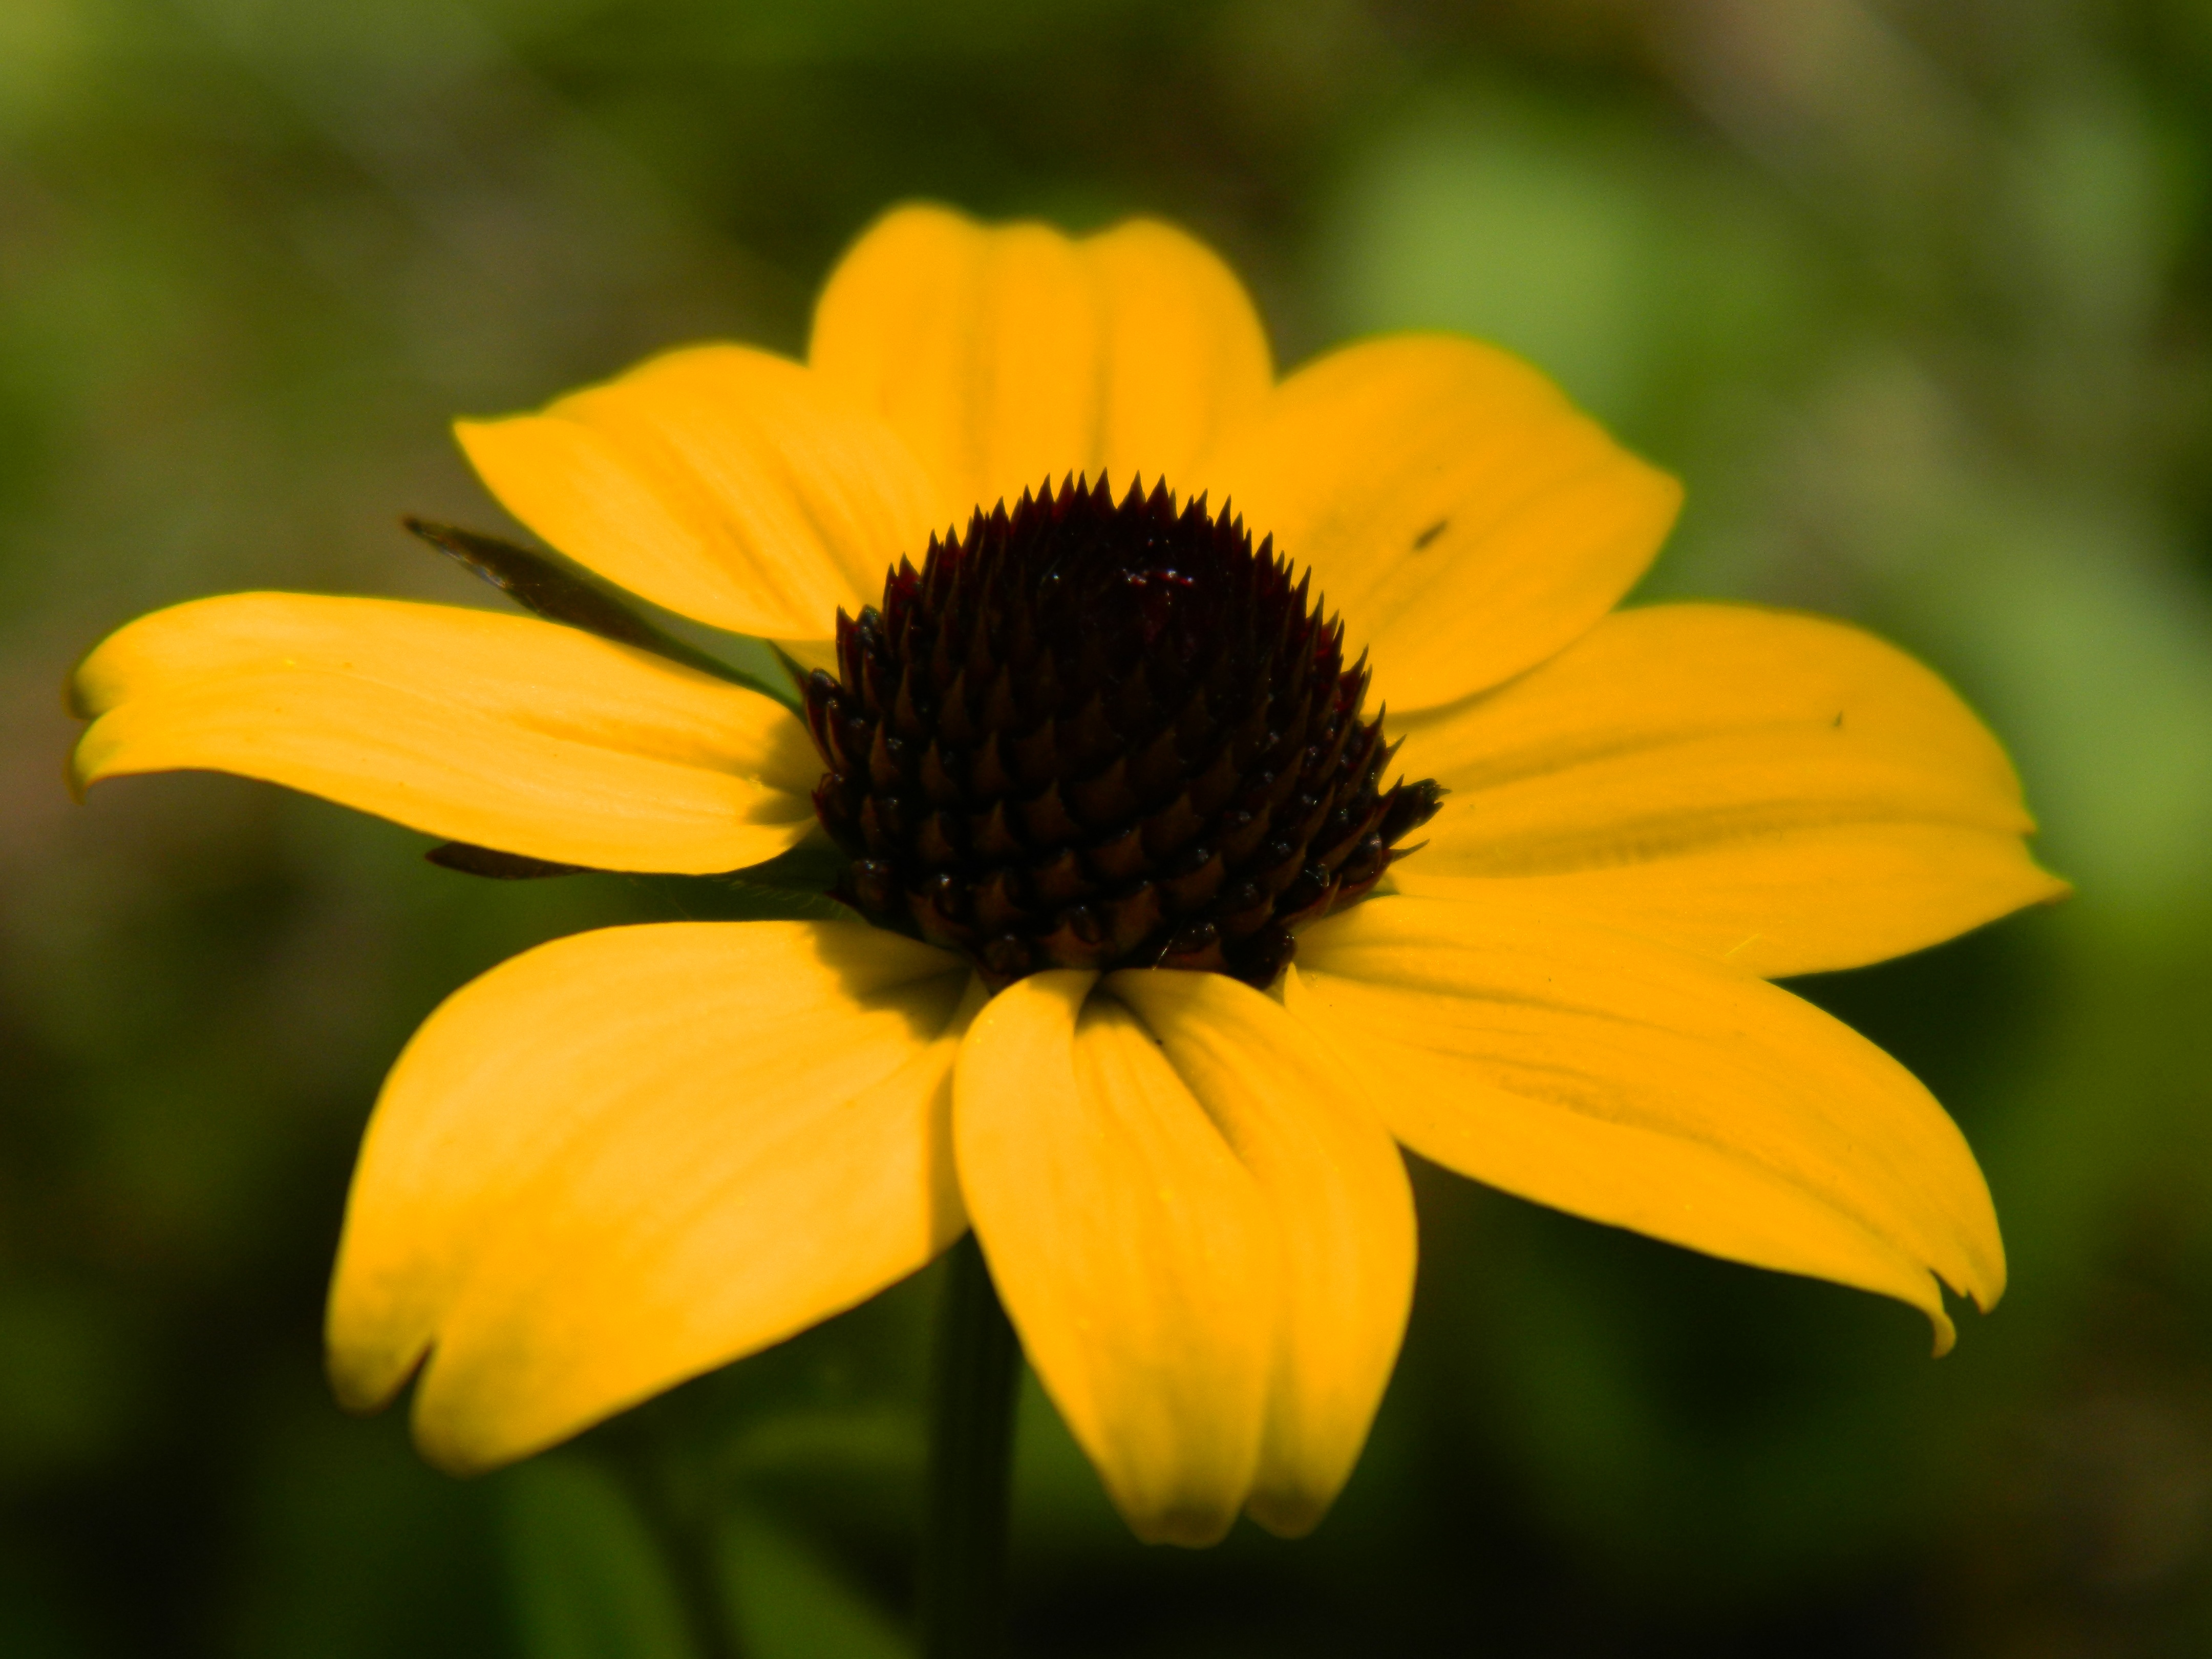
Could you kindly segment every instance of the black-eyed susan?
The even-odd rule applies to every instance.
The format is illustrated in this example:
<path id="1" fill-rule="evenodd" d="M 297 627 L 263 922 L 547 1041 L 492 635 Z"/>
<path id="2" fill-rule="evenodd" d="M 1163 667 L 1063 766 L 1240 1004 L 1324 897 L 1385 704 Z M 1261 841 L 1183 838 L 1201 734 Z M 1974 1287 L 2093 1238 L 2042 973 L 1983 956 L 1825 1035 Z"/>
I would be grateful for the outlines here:
<path id="1" fill-rule="evenodd" d="M 680 350 L 527 416 L 461 424 L 460 441 L 492 493 L 548 544 L 619 587 L 707 625 L 771 640 L 811 672 L 793 713 L 644 629 L 379 600 L 261 593 L 200 600 L 131 623 L 82 665 L 80 778 L 210 767 L 295 786 L 458 842 L 567 866 L 702 874 L 756 866 L 822 828 L 842 851 L 850 920 L 620 927 L 538 948 L 457 992 L 402 1054 L 374 1111 L 355 1181 L 329 1310 L 331 1371 L 348 1404 L 382 1405 L 414 1374 L 419 1443 L 450 1468 L 495 1466 L 820 1320 L 916 1270 L 972 1226 L 1035 1370 L 1140 1536 L 1204 1544 L 1244 1511 L 1280 1533 L 1311 1528 L 1346 1479 L 1396 1355 L 1414 1273 L 1415 1220 L 1400 1146 L 1518 1194 L 1725 1257 L 1875 1290 L 1917 1305 L 1951 1340 L 1938 1280 L 1987 1307 L 2005 1271 L 1989 1194 L 1958 1130 L 1903 1067 L 1767 977 L 1852 966 L 1924 946 L 2062 890 L 2024 850 L 2030 822 L 2000 746 L 1934 674 L 1851 627 L 1749 607 L 1674 604 L 1609 614 L 1659 548 L 1679 495 L 1516 359 L 1464 338 L 1409 335 L 1350 345 L 1277 382 L 1252 305 L 1206 249 L 1149 222 L 1083 240 L 909 207 L 871 230 L 830 279 L 804 363 L 734 344 Z"/>

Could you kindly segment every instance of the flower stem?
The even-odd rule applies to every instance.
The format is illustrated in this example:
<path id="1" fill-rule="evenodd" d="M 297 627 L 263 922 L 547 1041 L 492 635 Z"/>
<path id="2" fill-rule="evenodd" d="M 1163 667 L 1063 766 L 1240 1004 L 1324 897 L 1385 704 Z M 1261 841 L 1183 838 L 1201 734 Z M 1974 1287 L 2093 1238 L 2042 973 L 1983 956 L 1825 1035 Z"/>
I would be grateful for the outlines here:
<path id="1" fill-rule="evenodd" d="M 996 1659 L 1005 1644 L 1008 1504 L 1020 1346 L 996 1293 L 987 1264 L 971 1231 L 949 1252 L 936 1338 L 926 1525 L 921 1553 L 922 1659 Z"/>

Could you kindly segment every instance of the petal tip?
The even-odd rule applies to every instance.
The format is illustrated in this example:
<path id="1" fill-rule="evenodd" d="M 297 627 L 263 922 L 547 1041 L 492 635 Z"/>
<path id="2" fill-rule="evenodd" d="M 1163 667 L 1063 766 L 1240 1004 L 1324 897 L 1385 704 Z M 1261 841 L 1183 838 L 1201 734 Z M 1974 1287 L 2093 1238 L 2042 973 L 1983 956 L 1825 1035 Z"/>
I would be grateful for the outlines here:
<path id="1" fill-rule="evenodd" d="M 88 653 L 65 678 L 61 689 L 62 702 L 66 711 L 73 719 L 90 721 L 106 710 L 84 670 L 94 653 Z"/>
<path id="2" fill-rule="evenodd" d="M 1287 1494 L 1255 1494 L 1247 1505 L 1244 1513 L 1258 1525 L 1274 1536 L 1286 1540 L 1298 1540 L 1311 1534 L 1326 1516 L 1334 1501 L 1334 1493 L 1324 1497 L 1302 1492 Z"/>
<path id="3" fill-rule="evenodd" d="M 1981 1281 L 1965 1286 L 1962 1292 L 1972 1301 L 1978 1312 L 1987 1315 L 1996 1309 L 2008 1288 L 2007 1273 L 2001 1246 L 1994 1265 L 1986 1273 Z"/>
<path id="4" fill-rule="evenodd" d="M 374 1356 L 348 1350 L 332 1342 L 326 1346 L 325 1362 L 325 1379 L 339 1407 L 352 1415 L 367 1416 L 378 1414 L 391 1406 L 420 1368 L 427 1350 L 394 1364 L 389 1356 Z"/>
<path id="5" fill-rule="evenodd" d="M 470 1443 L 466 1437 L 437 1428 L 418 1411 L 411 1429 L 413 1443 L 423 1461 L 439 1472 L 454 1479 L 469 1480 L 486 1474 L 520 1459 L 518 1454 L 489 1455 Z"/>
<path id="6" fill-rule="evenodd" d="M 1948 1314 L 1939 1308 L 1927 1310 L 1932 1329 L 1932 1357 L 1941 1358 L 1948 1354 L 1955 1346 L 1957 1334 L 1955 1325 Z"/>
<path id="7" fill-rule="evenodd" d="M 174 765 L 135 763 L 130 744 L 117 739 L 104 715 L 81 736 L 64 764 L 64 781 L 74 800 L 82 805 L 91 787 L 111 778 L 152 771 L 185 769 Z"/>
<path id="8" fill-rule="evenodd" d="M 421 1458 L 441 1473 L 459 1480 L 482 1476 L 539 1452 L 568 1435 L 542 1434 L 521 1440 L 487 1419 L 481 1407 L 473 1412 L 458 1407 L 448 1389 L 440 1388 L 435 1375 L 427 1371 L 415 1390 L 410 1426 L 410 1437 Z"/>
<path id="9" fill-rule="evenodd" d="M 93 767 L 86 759 L 84 744 L 81 742 L 72 749 L 63 767 L 63 781 L 72 799 L 81 805 L 85 800 L 89 786 L 99 779 Z"/>
<path id="10" fill-rule="evenodd" d="M 1153 1510 L 1117 1499 L 1116 1505 L 1138 1540 L 1149 1545 L 1169 1545 L 1188 1549 L 1209 1548 L 1221 1542 L 1235 1522 L 1235 1512 L 1224 1513 L 1212 1505 L 1175 1505 Z"/>

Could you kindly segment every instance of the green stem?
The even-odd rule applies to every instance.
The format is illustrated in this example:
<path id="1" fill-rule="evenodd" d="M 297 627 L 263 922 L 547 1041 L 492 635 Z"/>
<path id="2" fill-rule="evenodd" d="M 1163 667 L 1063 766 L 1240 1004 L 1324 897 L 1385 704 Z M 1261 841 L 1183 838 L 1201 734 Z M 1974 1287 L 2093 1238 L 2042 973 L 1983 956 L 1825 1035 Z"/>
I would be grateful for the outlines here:
<path id="1" fill-rule="evenodd" d="M 996 1659 L 1005 1644 L 1008 1501 L 1020 1346 L 1000 1301 L 973 1233 L 963 1237 L 948 1255 L 936 1340 L 926 1528 L 921 1553 L 922 1659 Z"/>

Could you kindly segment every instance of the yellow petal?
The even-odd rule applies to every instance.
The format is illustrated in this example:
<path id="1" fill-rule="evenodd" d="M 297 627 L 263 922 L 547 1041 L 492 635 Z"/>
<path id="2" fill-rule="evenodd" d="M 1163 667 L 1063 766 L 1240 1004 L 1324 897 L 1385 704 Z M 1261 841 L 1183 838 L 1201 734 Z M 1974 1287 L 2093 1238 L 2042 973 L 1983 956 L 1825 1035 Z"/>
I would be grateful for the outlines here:
<path id="1" fill-rule="evenodd" d="M 1109 997 L 1086 998 L 1096 975 L 1054 971 L 1020 980 L 990 1001 L 970 1030 L 956 1068 L 954 1131 L 962 1190 L 995 1282 L 1036 1372 L 1134 1532 L 1146 1540 L 1206 1545 L 1224 1534 L 1250 1492 L 1260 1458 L 1275 1353 L 1279 1272 L 1274 1231 L 1259 1189 L 1133 1012 Z"/>
<path id="2" fill-rule="evenodd" d="M 1449 702 L 1501 682 L 1549 656 L 1590 627 L 1627 591 L 1656 553 L 1680 504 L 1679 485 L 1619 447 L 1535 370 L 1498 349 L 1452 337 L 1404 335 L 1335 350 L 1289 377 L 1199 473 L 1217 501 L 1231 497 L 1255 536 L 1273 535 L 1278 551 L 1311 570 L 1316 588 L 1344 618 L 1352 649 L 1372 648 L 1376 698 L 1401 714 Z"/>
<path id="3" fill-rule="evenodd" d="M 605 385 L 559 398 L 541 414 L 457 424 L 457 435 L 484 483 L 514 516 L 556 549 L 654 604 L 729 630 L 779 639 L 829 638 L 836 612 L 880 600 L 886 570 L 903 555 L 918 558 L 951 510 L 894 433 L 802 365 L 751 348 L 716 344 L 669 352 Z"/>
<path id="4" fill-rule="evenodd" d="M 1410 1304 L 1416 1250 L 1413 1206 L 1402 1159 L 1383 1126 L 1332 1052 L 1267 995 L 1218 974 L 1141 971 L 1114 974 L 1103 988 L 1137 1012 L 1172 1068 L 1211 1118 L 1255 1182 L 1279 1237 L 1284 1299 L 1263 1440 L 1248 1512 L 1275 1533 L 1299 1536 L 1318 1522 L 1352 1470 L 1395 1363 Z"/>
<path id="5" fill-rule="evenodd" d="M 507 962 L 449 998 L 404 1050 L 380 1098 L 354 1178 L 329 1309 L 330 1370 L 341 1401 L 359 1409 L 383 1404 L 429 1349 L 415 1409 L 417 1439 L 431 1460 L 456 1471 L 483 1469 L 531 1453 L 674 1383 L 788 1336 L 918 1269 L 964 1227 L 948 1147 L 951 1066 L 968 1015 L 964 971 L 953 957 L 880 931 L 843 923 L 672 923 L 612 929 L 562 939 Z"/>
<path id="6" fill-rule="evenodd" d="M 222 770 L 287 785 L 437 835 L 551 860 L 623 870 L 708 872 L 756 864 L 793 844 L 812 823 L 808 793 L 821 769 L 798 720 L 769 699 L 645 653 L 533 618 L 404 601 L 248 592 L 191 602 L 140 618 L 112 635 L 79 666 L 71 688 L 80 714 L 94 718 L 74 757 L 80 786 L 116 775 L 185 769 Z"/>
<path id="7" fill-rule="evenodd" d="M 1621 612 L 1515 684 L 1458 708 L 1395 726 L 1408 737 L 1402 763 L 1453 790 L 1423 849 L 1394 871 L 1401 890 L 1489 902 L 1503 884 L 1540 902 L 1775 975 L 1855 966 L 1923 947 L 2066 890 L 2031 860 L 2021 837 L 2032 827 L 2014 772 L 1996 740 L 1938 677 L 1884 642 L 1839 623 L 1743 606 L 1676 605 Z"/>
<path id="8" fill-rule="evenodd" d="M 892 212 L 866 234 L 835 271 L 817 306 L 809 360 L 890 422 L 945 488 L 956 512 L 1012 501 L 1048 477 L 1106 470 L 1123 487 L 1138 473 L 1193 494 L 1192 465 L 1223 431 L 1258 406 L 1272 380 L 1267 345 L 1254 308 L 1234 276 L 1211 252 L 1170 227 L 1140 219 L 1080 240 L 1034 223 L 989 229 L 941 208 L 908 207 Z"/>
<path id="9" fill-rule="evenodd" d="M 1304 933 L 1285 1002 L 1359 1067 L 1384 1118 L 1404 1145 L 1448 1168 L 1540 1202 L 1721 1256 L 1877 1291 L 1920 1307 L 1935 1324 L 1940 1352 L 1953 1333 L 1930 1272 L 1986 1309 L 2002 1291 L 2004 1267 L 1996 1220 L 1981 1174 L 1957 1128 L 1918 1082 L 1874 1045 L 1788 992 L 1706 959 L 1523 905 L 1392 896 L 1371 900 Z"/>

